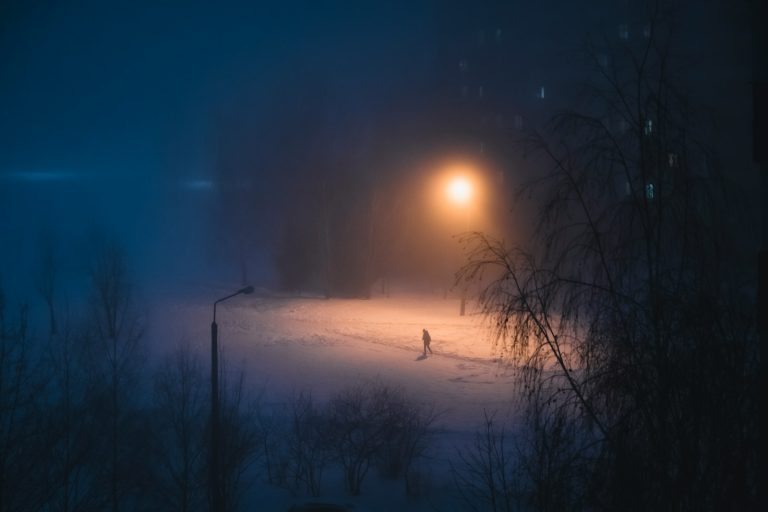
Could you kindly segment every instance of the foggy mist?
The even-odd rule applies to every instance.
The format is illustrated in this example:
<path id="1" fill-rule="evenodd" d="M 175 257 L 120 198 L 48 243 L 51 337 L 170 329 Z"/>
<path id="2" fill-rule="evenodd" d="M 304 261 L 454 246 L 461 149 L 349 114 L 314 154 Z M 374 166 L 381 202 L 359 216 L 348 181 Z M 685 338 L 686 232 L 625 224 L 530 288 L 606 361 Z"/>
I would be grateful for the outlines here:
<path id="1" fill-rule="evenodd" d="M 321 287 L 318 276 L 281 276 L 286 254 L 320 249 L 324 221 L 333 245 L 352 259 L 338 263 L 364 274 L 396 272 L 413 253 L 416 273 L 437 256 L 417 243 L 432 247 L 465 230 L 452 228 L 433 241 L 419 177 L 434 174 L 448 155 L 473 158 L 496 151 L 488 176 L 492 189 L 507 198 L 536 171 L 536 162 L 519 159 L 503 139 L 514 140 L 516 128 L 533 128 L 577 96 L 583 74 L 574 62 L 587 37 L 604 33 L 615 14 L 605 6 L 584 10 L 568 4 L 469 7 L 457 3 L 372 4 L 350 8 L 341 4 L 234 4 L 225 8 L 136 6 L 122 10 L 88 2 L 52 8 L 11 5 L 4 8 L 2 51 L 5 58 L 0 98 L 4 115 L 0 121 L 3 211 L 3 240 L 14 251 L 2 251 L 7 266 L 30 265 L 41 231 L 53 231 L 69 250 L 87 251 L 87 239 L 98 233 L 120 240 L 129 252 L 135 268 L 155 280 L 246 280 L 269 286 Z M 494 77 L 481 99 L 498 112 L 481 118 L 496 131 L 464 123 L 470 114 L 457 98 L 462 94 L 481 95 L 480 72 Z M 507 213 L 519 205 L 501 198 L 488 221 L 507 227 L 507 238 L 531 223 Z M 738 41 L 723 33 L 707 42 L 725 63 L 738 48 Z M 465 20 L 481 25 L 499 13 L 510 21 L 495 34 L 468 33 Z M 744 109 L 744 90 L 718 91 L 716 99 L 703 87 L 703 97 Z M 481 37 L 498 46 L 499 54 L 476 64 L 468 48 L 482 44 Z M 731 66 L 718 82 L 724 87 L 743 82 L 747 68 Z M 372 261 L 371 253 L 396 243 L 397 264 Z M 411 232 L 409 242 L 376 232 L 381 223 Z M 364 295 L 368 283 L 337 283 L 345 294 Z M 689 16 L 683 31 L 700 32 L 714 25 Z M 727 151 L 744 156 L 745 124 Z M 468 86 L 456 70 L 472 61 Z M 723 13 L 738 22 L 738 9 Z M 468 227 L 473 230 L 489 229 L 486 224 Z M 546 102 L 537 97 L 545 86 Z"/>
<path id="2" fill-rule="evenodd" d="M 682 510 L 717 510 L 724 502 L 746 508 L 757 502 L 750 446 L 759 438 L 755 407 L 766 334 L 760 330 L 765 280 L 754 261 L 765 248 L 765 68 L 758 2 L 635 0 L 288 2 L 9 2 L 0 3 L 0 381 L 0 488 L 0 510 L 245 510 L 260 502 L 282 507 L 320 500 L 378 510 L 450 510 L 459 501 L 469 510 L 606 509 L 667 503 Z M 489 489 L 470 475 L 497 466 Z M 505 460 L 504 435 L 518 451 Z M 714 486 L 732 465 L 737 476 Z"/>

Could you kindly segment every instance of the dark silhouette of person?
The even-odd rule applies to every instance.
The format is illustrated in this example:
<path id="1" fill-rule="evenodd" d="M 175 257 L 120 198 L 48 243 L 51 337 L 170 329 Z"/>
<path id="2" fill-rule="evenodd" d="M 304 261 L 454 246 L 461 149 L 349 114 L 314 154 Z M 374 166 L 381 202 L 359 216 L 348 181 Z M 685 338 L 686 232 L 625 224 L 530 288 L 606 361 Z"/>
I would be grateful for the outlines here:
<path id="1" fill-rule="evenodd" d="M 428 349 L 431 355 L 433 352 L 431 349 L 430 345 L 431 339 L 429 332 L 425 329 L 421 330 L 423 331 L 422 337 L 424 350 L 424 356 L 426 356 L 427 352 Z"/>

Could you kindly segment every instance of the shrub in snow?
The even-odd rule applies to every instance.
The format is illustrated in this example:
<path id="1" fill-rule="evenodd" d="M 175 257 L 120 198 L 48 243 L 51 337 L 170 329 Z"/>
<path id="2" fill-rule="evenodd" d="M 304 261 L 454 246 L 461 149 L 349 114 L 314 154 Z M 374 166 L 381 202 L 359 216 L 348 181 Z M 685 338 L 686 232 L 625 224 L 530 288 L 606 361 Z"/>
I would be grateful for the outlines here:
<path id="1" fill-rule="evenodd" d="M 406 476 L 406 488 L 410 488 L 409 474 L 414 461 L 423 455 L 428 447 L 429 429 L 435 417 L 431 409 L 426 409 L 410 401 L 400 389 L 378 383 L 371 385 L 360 385 L 348 388 L 338 393 L 329 403 L 327 411 L 330 441 L 335 459 L 343 468 L 345 488 L 353 495 L 360 494 L 362 483 L 372 464 L 377 463 L 384 476 L 392 478 Z"/>

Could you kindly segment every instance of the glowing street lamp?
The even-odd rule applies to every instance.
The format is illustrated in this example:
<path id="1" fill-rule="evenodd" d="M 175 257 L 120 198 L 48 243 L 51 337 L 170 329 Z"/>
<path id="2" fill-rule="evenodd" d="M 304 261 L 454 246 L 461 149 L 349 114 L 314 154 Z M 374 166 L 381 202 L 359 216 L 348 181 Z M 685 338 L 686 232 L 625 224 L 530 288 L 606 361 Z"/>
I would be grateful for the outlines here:
<path id="1" fill-rule="evenodd" d="M 469 179 L 462 175 L 457 175 L 448 182 L 446 189 L 446 195 L 451 202 L 464 208 L 465 218 L 465 229 L 469 231 L 469 204 L 473 196 L 473 188 L 472 183 Z M 460 316 L 465 316 L 466 296 L 466 288 L 463 288 L 462 291 L 460 307 Z"/>
<path id="2" fill-rule="evenodd" d="M 455 176 L 448 184 L 446 191 L 449 199 L 453 202 L 462 205 L 464 205 L 468 203 L 472 196 L 473 189 L 470 181 L 463 176 Z"/>

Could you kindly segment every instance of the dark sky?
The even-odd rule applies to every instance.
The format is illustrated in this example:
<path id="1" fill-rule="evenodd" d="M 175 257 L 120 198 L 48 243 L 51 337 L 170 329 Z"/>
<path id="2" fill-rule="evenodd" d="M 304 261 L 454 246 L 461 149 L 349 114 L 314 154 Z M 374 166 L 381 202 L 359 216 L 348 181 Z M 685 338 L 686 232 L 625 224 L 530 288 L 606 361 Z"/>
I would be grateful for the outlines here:
<path id="1" fill-rule="evenodd" d="M 341 83 L 385 67 L 393 74 L 392 61 L 412 54 L 414 38 L 429 30 L 430 18 L 424 7 L 382 3 L 377 7 L 344 7 L 339 3 L 317 2 L 243 2 L 231 4 L 183 2 L 127 2 L 121 7 L 115 2 L 57 2 L 43 3 L 6 8 L 1 36 L 2 78 L 0 85 L 0 136 L 4 142 L 0 165 L 4 172 L 58 172 L 130 175 L 161 170 L 174 151 L 183 152 L 190 162 L 199 162 L 211 115 L 235 95 L 266 93 L 276 80 L 290 80 L 296 67 L 320 66 L 331 80 Z"/>
<path id="2" fill-rule="evenodd" d="M 15 274 L 4 269 L 33 264 L 31 258 L 17 256 L 33 251 L 41 230 L 53 228 L 68 245 L 84 244 L 97 232 L 114 232 L 150 270 L 164 274 L 174 257 L 168 247 L 190 247 L 203 241 L 208 230 L 204 186 L 217 162 L 215 141 L 234 126 L 269 130 L 292 101 L 291 91 L 300 91 L 308 78 L 345 101 L 347 110 L 384 112 L 411 91 L 417 98 L 441 79 L 447 60 L 455 64 L 450 46 L 453 29 L 469 25 L 503 3 L 514 44 L 509 47 L 518 65 L 510 72 L 521 83 L 530 85 L 554 72 L 562 76 L 575 46 L 589 30 L 614 29 L 620 2 L 594 1 L 442 2 L 438 1 L 314 2 L 30 2 L 6 0 L 0 4 L 0 241 L 3 245 L 0 274 Z M 744 46 L 746 36 L 738 31 L 739 9 L 724 17 L 722 8 L 713 0 L 683 20 L 691 49 L 709 57 L 701 48 L 710 45 L 720 53 L 713 56 L 720 78 L 711 80 L 707 98 L 748 92 L 748 82 L 725 65 L 743 71 L 732 59 Z M 195 268 L 210 255 L 202 254 L 172 266 Z M 740 102 L 735 118 L 740 119 L 746 103 Z M 266 187 L 272 170 L 264 169 Z"/>
<path id="3" fill-rule="evenodd" d="M 212 115 L 243 96 L 260 97 L 301 77 L 296 70 L 313 67 L 334 87 L 395 86 L 399 83 L 416 83 L 433 73 L 441 28 L 460 26 L 483 9 L 483 3 L 451 2 L 25 2 L 5 0 L 0 9 L 0 173 L 56 173 L 121 176 L 152 175 L 171 166 L 185 166 L 191 175 L 203 171 Z M 550 56 L 557 45 L 613 17 L 605 2 L 519 2 L 509 2 L 521 64 L 520 74 L 532 73 L 536 63 Z M 699 19 L 687 18 L 686 23 L 701 27 L 702 43 L 732 39 L 733 20 L 727 19 L 709 27 L 720 29 L 705 36 L 707 27 Z M 722 13 L 703 2 L 696 16 L 717 18 Z"/>
<path id="4" fill-rule="evenodd" d="M 211 177 L 219 120 L 235 111 L 251 128 L 265 111 L 274 114 L 275 92 L 298 87 L 307 74 L 317 76 L 337 94 L 370 101 L 375 93 L 409 81 L 415 83 L 428 74 L 434 22 L 433 4 L 421 2 L 228 2 L 4 2 L 0 8 L 0 188 L 5 244 L 17 250 L 34 245 L 41 225 L 52 225 L 67 241 L 85 237 L 93 230 L 112 231 L 144 259 L 152 259 L 156 240 L 190 236 L 177 233 L 204 219 L 187 217 L 196 184 Z"/>

